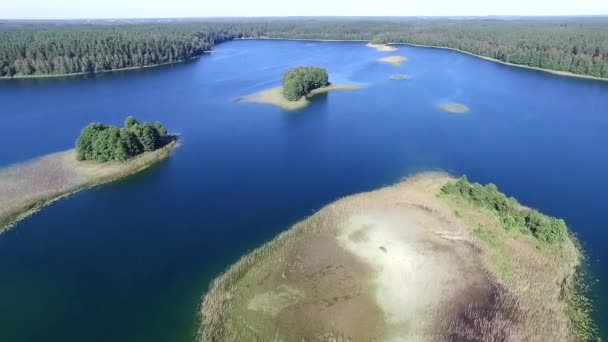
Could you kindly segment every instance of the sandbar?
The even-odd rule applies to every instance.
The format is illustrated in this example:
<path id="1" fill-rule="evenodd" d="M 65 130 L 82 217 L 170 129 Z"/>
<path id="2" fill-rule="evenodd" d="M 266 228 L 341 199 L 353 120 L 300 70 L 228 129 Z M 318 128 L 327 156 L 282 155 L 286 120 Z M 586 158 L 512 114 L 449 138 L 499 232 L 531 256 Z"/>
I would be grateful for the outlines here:
<path id="1" fill-rule="evenodd" d="M 379 59 L 380 62 L 387 63 L 394 66 L 399 66 L 404 62 L 408 59 L 407 58 L 403 56 L 400 56 L 396 55 L 394 56 L 390 56 L 384 57 Z"/>
<path id="2" fill-rule="evenodd" d="M 173 149 L 179 145 L 174 136 L 171 141 L 164 146 L 154 151 L 146 152 L 124 162 L 111 162 L 101 163 L 93 161 L 77 161 L 75 149 L 51 154 L 26 162 L 8 167 L 0 170 L 0 234 L 22 219 L 34 213 L 44 206 L 73 193 L 86 188 L 116 180 L 141 171 L 168 157 Z"/>
<path id="3" fill-rule="evenodd" d="M 333 91 L 348 90 L 355 90 L 363 88 L 359 85 L 337 84 L 333 84 L 326 87 L 319 88 L 314 90 L 308 95 L 296 101 L 290 101 L 285 98 L 282 92 L 282 87 L 273 88 L 249 95 L 248 95 L 234 99 L 234 102 L 252 103 L 273 105 L 287 111 L 296 111 L 305 108 L 311 103 L 311 99 L 315 96 Z"/>
<path id="4" fill-rule="evenodd" d="M 373 48 L 380 52 L 392 52 L 398 50 L 398 48 L 397 47 L 385 44 L 377 44 L 369 43 L 365 45 L 368 47 Z"/>

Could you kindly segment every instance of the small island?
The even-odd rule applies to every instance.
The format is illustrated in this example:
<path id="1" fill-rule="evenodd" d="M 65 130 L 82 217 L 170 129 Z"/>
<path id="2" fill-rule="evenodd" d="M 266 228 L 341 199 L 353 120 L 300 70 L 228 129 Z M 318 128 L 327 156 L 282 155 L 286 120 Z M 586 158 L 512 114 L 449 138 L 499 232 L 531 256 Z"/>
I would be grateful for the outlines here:
<path id="1" fill-rule="evenodd" d="M 379 52 L 392 52 L 398 50 L 398 48 L 397 47 L 385 44 L 379 43 L 369 42 L 371 43 L 366 44 L 366 46 L 374 49 Z"/>
<path id="2" fill-rule="evenodd" d="M 116 180 L 141 171 L 168 157 L 177 144 L 176 136 L 170 135 L 161 123 L 141 123 L 132 117 L 128 117 L 123 128 L 97 123 L 92 123 L 85 127 L 76 141 L 76 149 L 50 154 L 24 163 L 11 166 L 0 170 L 0 229 L 0 233 L 9 228 L 17 222 L 56 200 L 83 189 Z"/>
<path id="3" fill-rule="evenodd" d="M 457 114 L 462 114 L 467 113 L 470 111 L 468 107 L 462 104 L 458 103 L 445 103 L 438 106 L 443 111 L 450 113 Z"/>
<path id="4" fill-rule="evenodd" d="M 408 78 L 408 76 L 401 74 L 397 74 L 399 75 L 394 75 L 389 78 L 392 80 L 407 80 Z"/>
<path id="5" fill-rule="evenodd" d="M 282 87 L 274 88 L 238 98 L 233 101 L 238 102 L 268 104 L 273 105 L 288 111 L 296 111 L 306 107 L 310 104 L 310 100 L 316 95 L 338 90 L 351 90 L 360 89 L 362 86 L 354 85 L 336 85 L 330 83 L 327 71 L 325 69 L 316 67 L 298 67 L 289 70 L 283 74 Z"/>
<path id="6" fill-rule="evenodd" d="M 389 64 L 396 67 L 400 66 L 401 64 L 407 60 L 407 58 L 403 56 L 396 55 L 394 56 L 390 56 L 384 57 L 379 59 L 380 62 Z"/>
<path id="7" fill-rule="evenodd" d="M 473 335 L 496 341 L 566 341 L 593 334 L 588 302 L 581 289 L 577 273 L 583 258 L 564 221 L 525 207 L 502 193 L 492 184 L 483 186 L 464 177 L 456 179 L 442 173 L 424 173 L 388 187 L 339 199 L 242 258 L 213 282 L 202 303 L 199 341 L 234 341 L 269 340 L 298 341 L 311 339 L 321 341 L 466 340 Z"/>

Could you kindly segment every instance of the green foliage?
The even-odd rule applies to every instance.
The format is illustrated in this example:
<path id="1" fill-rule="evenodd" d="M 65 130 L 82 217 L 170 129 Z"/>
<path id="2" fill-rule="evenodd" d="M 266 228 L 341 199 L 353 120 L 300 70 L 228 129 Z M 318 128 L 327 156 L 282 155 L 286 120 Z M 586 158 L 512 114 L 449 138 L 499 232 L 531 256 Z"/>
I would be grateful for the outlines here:
<path id="1" fill-rule="evenodd" d="M 91 123 L 82 130 L 80 135 L 76 142 L 76 149 L 77 153 L 76 156 L 78 160 L 83 160 L 94 159 L 93 146 L 93 142 L 100 132 L 108 128 L 108 127 L 100 123 Z"/>
<path id="2" fill-rule="evenodd" d="M 290 101 L 297 101 L 302 97 L 308 95 L 313 90 L 329 85 L 328 75 L 326 69 L 315 67 L 299 67 L 288 70 L 283 76 L 283 93 L 286 99 Z"/>
<path id="3" fill-rule="evenodd" d="M 130 116 L 126 118 L 124 124 L 124 128 L 126 128 L 128 129 L 140 123 L 132 116 Z"/>
<path id="4" fill-rule="evenodd" d="M 533 209 L 524 208 L 512 198 L 508 198 L 504 194 L 500 193 L 494 184 L 490 184 L 483 186 L 478 183 L 470 183 L 465 175 L 454 182 L 449 182 L 442 187 L 441 191 L 445 194 L 452 195 L 463 199 L 477 206 L 491 210 L 497 214 L 506 230 L 517 228 L 526 233 L 530 233 L 542 243 L 551 244 L 557 244 L 563 241 L 567 234 L 567 227 L 563 220 L 544 215 Z"/>
<path id="5" fill-rule="evenodd" d="M 145 151 L 152 151 L 158 148 L 163 144 L 163 140 L 167 135 L 167 131 L 163 125 L 159 123 L 140 123 L 133 117 L 128 117 L 125 121 L 125 127 L 121 128 L 114 126 L 108 126 L 98 123 L 94 123 L 90 124 L 84 128 L 76 142 L 76 154 L 78 160 L 93 160 L 102 162 L 111 161 L 124 161 Z"/>

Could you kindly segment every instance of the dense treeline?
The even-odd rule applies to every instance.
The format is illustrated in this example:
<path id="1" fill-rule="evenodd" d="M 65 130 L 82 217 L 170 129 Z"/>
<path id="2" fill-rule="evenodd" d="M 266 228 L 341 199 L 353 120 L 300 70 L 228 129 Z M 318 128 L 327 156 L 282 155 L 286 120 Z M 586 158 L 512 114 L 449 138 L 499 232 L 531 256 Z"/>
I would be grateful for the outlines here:
<path id="1" fill-rule="evenodd" d="M 167 131 L 163 125 L 159 123 L 139 123 L 135 118 L 130 116 L 125 119 L 124 127 L 120 128 L 115 126 L 110 126 L 99 123 L 92 123 L 86 126 L 82 131 L 76 142 L 76 156 L 78 160 L 93 160 L 102 162 L 111 161 L 123 161 L 147 151 L 152 151 L 163 146 L 167 139 Z"/>
<path id="2" fill-rule="evenodd" d="M 545 215 L 533 209 L 524 208 L 512 198 L 507 198 L 504 194 L 500 193 L 494 184 L 490 184 L 483 186 L 478 183 L 470 183 L 464 175 L 455 182 L 449 182 L 441 189 L 444 194 L 456 196 L 478 206 L 493 211 L 501 221 L 502 225 L 506 230 L 519 229 L 521 232 L 531 234 L 542 243 L 551 244 L 557 244 L 563 242 L 567 234 L 567 227 L 563 220 Z"/>
<path id="3" fill-rule="evenodd" d="M 315 67 L 296 67 L 298 68 L 293 68 L 284 73 L 282 81 L 283 94 L 288 101 L 296 101 L 309 94 L 312 90 L 327 86 L 329 85 L 328 76 L 326 69 Z"/>
<path id="4" fill-rule="evenodd" d="M 242 25 L 234 30 L 233 25 L 177 24 L 140 24 L 111 26 L 106 25 L 20 26 L 0 29 L 0 76 L 44 75 L 82 73 L 89 73 L 136 67 L 140 67 L 181 61 L 198 56 L 211 48 L 215 43 L 255 33 L 247 29 L 248 25 Z"/>
<path id="5" fill-rule="evenodd" d="M 506 62 L 599 77 L 608 77 L 608 20 L 576 18 L 524 19 L 511 20 L 491 19 L 452 20 L 446 19 L 326 19 L 243 19 L 239 21 L 207 21 L 157 24 L 79 25 L 0 25 L 0 76 L 62 74 L 66 73 L 93 72 L 174 62 L 198 56 L 218 42 L 241 37 L 264 37 L 298 39 L 368 40 L 378 42 L 410 43 L 454 48 Z"/>

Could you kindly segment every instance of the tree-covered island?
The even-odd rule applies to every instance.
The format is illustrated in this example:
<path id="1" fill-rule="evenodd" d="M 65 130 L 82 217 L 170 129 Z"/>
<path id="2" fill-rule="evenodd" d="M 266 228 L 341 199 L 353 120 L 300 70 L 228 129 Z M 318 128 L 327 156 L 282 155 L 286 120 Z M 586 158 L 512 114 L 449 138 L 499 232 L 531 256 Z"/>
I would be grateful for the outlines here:
<path id="1" fill-rule="evenodd" d="M 298 68 L 293 68 L 284 73 L 282 82 L 283 90 L 283 94 L 288 101 L 296 101 L 305 96 L 309 95 L 313 90 L 328 86 L 330 85 L 329 81 L 329 77 L 326 69 L 317 67 L 296 67 Z"/>
<path id="2" fill-rule="evenodd" d="M 75 149 L 49 154 L 27 162 L 0 169 L 0 234 L 16 223 L 55 201 L 71 194 L 87 188 L 117 180 L 139 172 L 169 157 L 172 150 L 178 146 L 175 136 L 168 134 L 166 128 L 160 123 L 139 122 L 133 117 L 127 117 L 123 128 L 99 123 L 91 123 L 84 128 L 77 140 Z"/>
<path id="3" fill-rule="evenodd" d="M 329 76 L 327 70 L 323 68 L 311 66 L 294 67 L 288 70 L 283 74 L 282 81 L 282 86 L 266 90 L 253 94 L 237 98 L 234 102 L 242 102 L 274 105 L 284 110 L 291 111 L 296 111 L 306 107 L 310 104 L 310 99 L 316 95 L 322 94 L 337 90 L 353 90 L 362 88 L 358 85 L 338 84 L 333 84 L 329 82 Z"/>
<path id="4" fill-rule="evenodd" d="M 76 142 L 76 158 L 79 160 L 94 160 L 102 162 L 111 161 L 123 161 L 147 151 L 153 151 L 164 145 L 169 138 L 166 128 L 160 123 L 138 122 L 134 117 L 130 116 L 126 118 L 122 128 L 110 125 L 110 126 L 99 123 L 92 123 L 84 128 Z"/>

